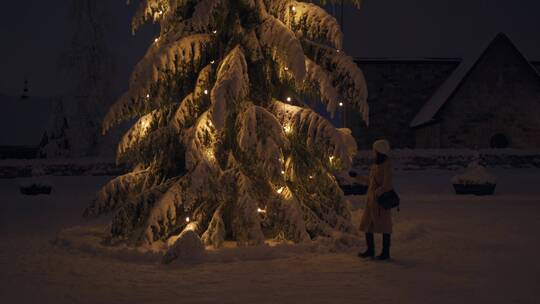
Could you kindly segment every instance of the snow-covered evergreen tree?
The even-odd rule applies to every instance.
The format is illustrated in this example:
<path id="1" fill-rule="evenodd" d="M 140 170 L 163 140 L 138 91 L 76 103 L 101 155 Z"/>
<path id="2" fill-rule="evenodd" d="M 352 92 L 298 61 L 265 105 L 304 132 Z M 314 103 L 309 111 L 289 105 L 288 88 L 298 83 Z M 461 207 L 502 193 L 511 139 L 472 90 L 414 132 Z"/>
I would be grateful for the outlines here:
<path id="1" fill-rule="evenodd" d="M 46 158 L 64 158 L 70 156 L 70 148 L 71 146 L 68 134 L 69 129 L 68 119 L 65 110 L 62 98 L 55 101 L 55 102 L 52 114 L 49 120 L 47 127 L 40 144 L 39 156 Z"/>
<path id="2" fill-rule="evenodd" d="M 139 119 L 124 136 L 117 149 L 118 162 L 130 164 L 134 170 L 109 182 L 85 211 L 87 217 L 112 212 L 111 238 L 134 244 L 151 244 L 174 240 L 183 231 L 194 230 L 206 245 L 218 247 L 226 240 L 234 240 L 243 245 L 260 244 L 266 239 L 277 237 L 299 242 L 322 236 L 332 236 L 337 231 L 353 233 L 349 211 L 333 173 L 350 167 L 352 158 L 356 152 L 356 144 L 348 129 L 337 129 L 303 102 L 303 97 L 316 98 L 324 103 L 332 115 L 343 102 L 360 111 L 366 122 L 368 118 L 367 91 L 363 75 L 351 58 L 342 51 L 342 35 L 337 21 L 316 4 L 287 0 L 147 0 L 142 2 L 132 24 L 134 31 L 147 21 L 159 22 L 161 32 L 132 73 L 129 90 L 112 106 L 103 123 L 104 132 L 121 122 L 134 118 Z"/>
<path id="3" fill-rule="evenodd" d="M 69 136 L 72 143 L 70 156 L 81 156 L 94 155 L 99 154 L 100 126 L 105 113 L 111 102 L 111 83 L 110 78 L 114 69 L 112 56 L 107 47 L 105 39 L 105 30 L 106 16 L 102 7 L 105 2 L 101 0 L 71 0 L 69 13 L 73 31 L 71 43 L 69 49 L 60 56 L 58 64 L 60 69 L 68 74 L 72 83 L 69 92 L 70 101 L 66 106 L 71 127 Z"/>

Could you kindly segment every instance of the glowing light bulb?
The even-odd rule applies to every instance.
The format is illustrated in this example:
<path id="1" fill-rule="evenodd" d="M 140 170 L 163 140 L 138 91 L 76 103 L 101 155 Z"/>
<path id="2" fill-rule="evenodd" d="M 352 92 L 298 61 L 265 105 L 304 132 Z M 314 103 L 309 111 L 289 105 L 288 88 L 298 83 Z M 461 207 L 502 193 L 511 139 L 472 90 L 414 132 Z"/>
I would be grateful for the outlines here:
<path id="1" fill-rule="evenodd" d="M 309 179 L 313 179 L 313 175 L 311 175 L 310 174 Z"/>
<path id="2" fill-rule="evenodd" d="M 207 148 L 209 149 L 206 149 L 204 153 L 206 154 L 207 159 L 212 161 L 215 160 L 214 152 L 212 148 Z"/>
<path id="3" fill-rule="evenodd" d="M 335 50 L 338 52 L 336 53 L 340 53 L 340 50 L 339 49 Z"/>
<path id="4" fill-rule="evenodd" d="M 259 208 L 257 210 L 258 213 L 266 213 L 266 210 Z"/>
<path id="5" fill-rule="evenodd" d="M 294 6 L 292 6 L 292 11 L 296 11 L 296 7 Z"/>
<path id="6" fill-rule="evenodd" d="M 150 98 L 150 94 L 148 94 L 147 93 L 146 98 Z"/>
<path id="7" fill-rule="evenodd" d="M 290 69 L 287 67 L 285 67 L 284 70 L 287 71 Z"/>
<path id="8" fill-rule="evenodd" d="M 291 103 L 292 99 L 291 97 L 287 97 L 286 99 L 289 103 L 290 101 Z"/>
<path id="9" fill-rule="evenodd" d="M 159 38 L 155 38 L 154 41 L 156 44 L 159 40 Z"/>
<path id="10" fill-rule="evenodd" d="M 204 91 L 205 96 L 206 95 L 208 95 L 208 91 L 206 88 Z"/>
<path id="11" fill-rule="evenodd" d="M 290 134 L 292 131 L 292 127 L 289 125 L 285 125 L 284 127 L 284 131 L 286 134 Z"/>
<path id="12" fill-rule="evenodd" d="M 214 29 L 213 34 L 217 34 L 217 30 L 215 30 Z"/>
<path id="13" fill-rule="evenodd" d="M 190 222 L 190 218 L 188 217 L 186 217 L 185 220 L 186 222 Z"/>
<path id="14" fill-rule="evenodd" d="M 285 173 L 285 171 L 282 170 L 281 173 L 283 176 Z"/>
<path id="15" fill-rule="evenodd" d="M 146 119 L 142 120 L 141 119 L 140 128 L 141 126 L 141 131 L 140 135 L 142 136 L 146 135 L 150 125 L 150 121 Z"/>
<path id="16" fill-rule="evenodd" d="M 281 194 L 283 191 L 285 187 L 282 187 L 276 190 L 278 191 L 275 191 L 279 194 Z"/>
<path id="17" fill-rule="evenodd" d="M 340 107 L 344 107 L 342 106 L 344 105 L 343 102 L 340 102 L 339 105 Z"/>

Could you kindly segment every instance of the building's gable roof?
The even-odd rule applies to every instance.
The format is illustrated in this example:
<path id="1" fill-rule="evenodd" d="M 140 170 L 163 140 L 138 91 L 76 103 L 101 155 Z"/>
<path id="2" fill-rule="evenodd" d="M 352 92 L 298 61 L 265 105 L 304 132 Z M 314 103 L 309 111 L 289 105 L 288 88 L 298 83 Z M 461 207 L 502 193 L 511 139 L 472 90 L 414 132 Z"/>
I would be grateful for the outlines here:
<path id="1" fill-rule="evenodd" d="M 536 69 L 539 74 L 540 74 L 540 61 L 534 61 L 530 63 L 532 64 L 532 66 Z"/>
<path id="2" fill-rule="evenodd" d="M 504 33 L 499 33 L 489 44 L 487 47 L 483 48 L 481 52 L 476 56 L 465 58 L 450 76 L 421 109 L 410 124 L 410 127 L 415 128 L 434 122 L 438 113 L 445 104 L 461 86 L 465 81 L 468 75 L 474 70 L 477 65 L 494 45 L 501 41 L 506 44 L 510 44 L 515 51 L 528 65 L 540 79 L 540 74 L 519 50 L 511 40 Z"/>
<path id="3" fill-rule="evenodd" d="M 38 146 L 49 122 L 52 113 L 54 98 L 36 97 L 29 97 L 23 100 L 19 97 L 15 97 L 0 95 L 0 146 Z"/>

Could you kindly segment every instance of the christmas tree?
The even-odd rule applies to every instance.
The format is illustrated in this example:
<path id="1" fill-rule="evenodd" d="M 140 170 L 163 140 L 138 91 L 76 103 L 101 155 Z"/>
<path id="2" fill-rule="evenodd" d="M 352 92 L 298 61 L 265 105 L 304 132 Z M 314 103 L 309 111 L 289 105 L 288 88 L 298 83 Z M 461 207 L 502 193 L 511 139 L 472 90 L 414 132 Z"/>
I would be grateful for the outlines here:
<path id="1" fill-rule="evenodd" d="M 342 34 L 338 22 L 321 7 L 312 3 L 283 0 L 143 0 L 131 26 L 136 30 L 147 21 L 159 22 L 161 32 L 132 73 L 129 89 L 110 109 L 103 123 L 104 132 L 122 121 L 138 119 L 122 139 L 117 150 L 117 161 L 132 166 L 133 171 L 109 182 L 85 211 L 87 217 L 112 212 L 111 238 L 137 245 L 171 242 L 182 232 L 193 231 L 207 245 L 220 247 L 225 240 L 233 240 L 242 245 L 256 245 L 272 238 L 301 242 L 320 236 L 334 236 L 336 232 L 354 233 L 349 210 L 333 173 L 349 169 L 357 144 L 348 129 L 338 129 L 310 108 L 307 101 L 320 100 L 332 116 L 343 103 L 359 111 L 366 122 L 368 118 L 367 91 L 363 75 L 351 58 L 342 51 Z"/>

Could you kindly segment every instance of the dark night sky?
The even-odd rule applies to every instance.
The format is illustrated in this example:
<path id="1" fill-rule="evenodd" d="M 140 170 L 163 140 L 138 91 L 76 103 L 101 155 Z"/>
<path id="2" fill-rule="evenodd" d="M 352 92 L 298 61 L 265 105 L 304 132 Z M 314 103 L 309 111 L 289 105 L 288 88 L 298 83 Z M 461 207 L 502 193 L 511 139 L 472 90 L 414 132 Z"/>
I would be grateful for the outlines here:
<path id="1" fill-rule="evenodd" d="M 536 0 L 365 0 L 364 8 L 360 11 L 347 7 L 345 17 L 345 49 L 348 54 L 358 57 L 463 57 L 491 38 L 498 32 L 505 31 L 530 60 L 540 60 L 540 1 Z M 66 49 L 70 40 L 67 16 L 68 0 L 26 0 L 22 1 L 8 1 L 0 12 L 0 30 L 2 43 L 0 49 L 0 93 L 11 95 L 20 94 L 25 76 L 30 80 L 31 95 L 46 95 L 63 94 L 66 88 L 65 81 L 56 71 L 56 60 L 60 52 Z M 118 92 L 126 87 L 129 74 L 133 66 L 143 54 L 155 33 L 155 28 L 147 27 L 135 36 L 131 35 L 129 24 L 135 5 L 125 6 L 126 0 L 96 0 L 106 3 L 111 21 L 108 25 L 107 40 L 117 63 L 117 72 L 115 78 L 115 87 Z"/>

